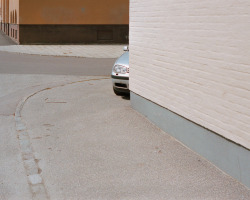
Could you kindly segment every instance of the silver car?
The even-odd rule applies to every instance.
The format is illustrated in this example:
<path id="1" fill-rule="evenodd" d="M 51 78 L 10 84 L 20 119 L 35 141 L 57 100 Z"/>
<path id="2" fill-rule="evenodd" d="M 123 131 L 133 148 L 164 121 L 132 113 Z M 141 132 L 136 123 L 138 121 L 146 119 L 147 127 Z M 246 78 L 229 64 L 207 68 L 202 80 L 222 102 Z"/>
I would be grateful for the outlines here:
<path id="1" fill-rule="evenodd" d="M 130 92 L 129 89 L 129 50 L 127 46 L 125 46 L 124 49 L 124 51 L 126 51 L 122 56 L 117 59 L 112 69 L 112 74 L 111 74 L 113 86 L 114 93 L 117 95 L 120 95 L 125 94 Z"/>

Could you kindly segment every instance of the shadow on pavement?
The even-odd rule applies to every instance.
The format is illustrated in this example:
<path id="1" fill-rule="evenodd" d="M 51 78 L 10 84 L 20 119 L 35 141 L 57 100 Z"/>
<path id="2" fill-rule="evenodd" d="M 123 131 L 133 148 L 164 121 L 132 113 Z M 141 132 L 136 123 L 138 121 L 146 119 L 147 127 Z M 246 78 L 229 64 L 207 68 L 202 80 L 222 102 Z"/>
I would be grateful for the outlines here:
<path id="1" fill-rule="evenodd" d="M 16 45 L 18 45 L 13 41 L 6 35 L 0 30 L 0 46 Z"/>
<path id="2" fill-rule="evenodd" d="M 122 98 L 122 99 L 126 100 L 130 100 L 130 94 L 125 94 L 121 96 Z"/>

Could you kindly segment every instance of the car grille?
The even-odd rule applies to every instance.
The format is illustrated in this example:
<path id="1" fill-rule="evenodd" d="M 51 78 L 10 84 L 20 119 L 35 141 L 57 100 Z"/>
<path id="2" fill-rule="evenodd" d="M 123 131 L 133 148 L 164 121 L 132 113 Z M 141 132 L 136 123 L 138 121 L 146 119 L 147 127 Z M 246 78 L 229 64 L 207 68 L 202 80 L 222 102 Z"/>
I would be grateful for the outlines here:
<path id="1" fill-rule="evenodd" d="M 115 83 L 115 86 L 121 88 L 127 88 L 127 85 L 125 84 L 119 83 Z"/>

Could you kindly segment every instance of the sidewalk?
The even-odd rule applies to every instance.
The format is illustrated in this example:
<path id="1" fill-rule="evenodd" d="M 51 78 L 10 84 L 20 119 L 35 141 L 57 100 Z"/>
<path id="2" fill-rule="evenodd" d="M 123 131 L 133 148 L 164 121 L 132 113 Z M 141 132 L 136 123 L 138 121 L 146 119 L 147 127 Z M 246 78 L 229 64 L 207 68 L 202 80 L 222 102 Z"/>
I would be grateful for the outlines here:
<path id="1" fill-rule="evenodd" d="M 3 33 L 0 30 L 0 51 L 4 52 L 15 53 L 34 55 L 51 56 L 77 57 L 86 58 L 117 58 L 121 56 L 123 52 L 123 46 L 125 45 L 17 45 L 9 38 Z"/>
<path id="2" fill-rule="evenodd" d="M 121 200 L 141 200 L 152 199 L 156 200 L 175 199 L 181 200 L 192 199 L 225 199 L 230 200 L 241 199 L 250 199 L 250 191 L 242 185 L 216 168 L 211 164 L 179 143 L 173 138 L 156 127 L 131 108 L 128 99 L 114 95 L 112 90 L 110 81 L 103 77 L 89 77 L 83 80 L 57 87 L 52 87 L 37 93 L 25 100 L 23 106 L 19 110 L 21 114 L 21 122 L 25 127 L 23 131 L 28 134 L 29 141 L 33 150 L 32 154 L 38 167 L 36 171 L 37 176 L 41 178 L 38 184 L 40 188 L 45 188 L 38 195 L 52 199 L 66 199 Z"/>
<path id="3" fill-rule="evenodd" d="M 6 46 L 0 46 L 0 51 L 6 52 L 36 55 L 57 56 L 77 57 L 92 58 L 118 58 L 123 52 L 123 46 L 125 45 L 10 45 Z"/>

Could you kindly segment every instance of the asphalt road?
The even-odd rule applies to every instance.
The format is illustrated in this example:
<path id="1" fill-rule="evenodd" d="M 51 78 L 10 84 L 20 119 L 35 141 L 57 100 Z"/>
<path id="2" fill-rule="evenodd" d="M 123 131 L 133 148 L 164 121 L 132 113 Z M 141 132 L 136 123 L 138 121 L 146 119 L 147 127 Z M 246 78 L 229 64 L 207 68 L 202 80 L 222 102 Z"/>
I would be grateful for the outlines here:
<path id="1" fill-rule="evenodd" d="M 45 56 L 33 55 L 28 55 L 13 53 L 0 52 L 0 74 L 39 74 L 62 75 L 66 75 L 89 76 L 108 76 L 111 74 L 111 70 L 112 66 L 116 59 L 86 58 L 64 57 Z M 12 40 L 8 38 L 0 32 L 0 46 L 11 45 L 16 45 Z"/>
<path id="2" fill-rule="evenodd" d="M 66 75 L 89 76 L 108 76 L 111 74 L 111 70 L 112 66 L 116 59 L 107 59 L 85 58 L 63 57 L 44 56 L 34 55 L 25 55 L 13 53 L 0 52 L 0 74 L 39 74 L 62 75 Z"/>

